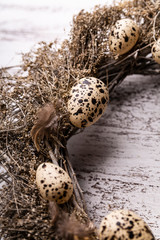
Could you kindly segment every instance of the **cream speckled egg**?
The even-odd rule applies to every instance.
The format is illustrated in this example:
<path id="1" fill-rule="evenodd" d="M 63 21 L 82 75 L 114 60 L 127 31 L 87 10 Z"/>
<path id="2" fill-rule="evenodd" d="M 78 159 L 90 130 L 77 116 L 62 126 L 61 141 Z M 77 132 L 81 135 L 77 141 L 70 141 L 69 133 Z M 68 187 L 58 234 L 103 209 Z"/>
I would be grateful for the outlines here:
<path id="1" fill-rule="evenodd" d="M 155 240 L 155 239 L 151 231 L 147 225 L 138 215 L 133 212 L 129 210 L 117 210 L 112 212 L 103 219 L 100 225 L 100 229 L 99 232 L 100 236 L 100 240 L 110 240 L 114 239 L 125 240 L 133 239 L 134 240 Z"/>
<path id="2" fill-rule="evenodd" d="M 52 201 L 56 201 L 58 204 L 62 204 L 68 201 L 71 196 L 73 192 L 73 185 L 71 180 L 68 174 L 60 167 L 52 163 L 42 163 L 38 168 L 36 172 L 36 180 L 37 186 L 39 190 L 41 195 L 44 199 Z"/>
<path id="3" fill-rule="evenodd" d="M 136 43 L 138 39 L 139 35 L 139 28 L 135 22 L 133 20 L 129 19 L 121 19 L 123 20 L 118 20 L 115 25 L 115 26 L 112 27 L 111 32 L 109 38 L 109 45 L 110 49 L 114 54 L 118 55 L 122 55 L 131 50 Z"/>
<path id="4" fill-rule="evenodd" d="M 157 62 L 159 65 L 160 63 L 160 37 L 154 44 L 152 48 L 152 56 L 156 63 Z"/>
<path id="5" fill-rule="evenodd" d="M 96 78 L 92 77 L 81 78 L 77 83 L 75 83 L 71 89 L 70 94 L 70 98 L 68 102 L 68 110 L 70 114 L 70 120 L 73 125 L 79 128 L 90 126 L 98 120 L 104 112 L 107 106 L 108 101 L 109 99 L 109 95 L 107 86 L 100 80 Z"/>

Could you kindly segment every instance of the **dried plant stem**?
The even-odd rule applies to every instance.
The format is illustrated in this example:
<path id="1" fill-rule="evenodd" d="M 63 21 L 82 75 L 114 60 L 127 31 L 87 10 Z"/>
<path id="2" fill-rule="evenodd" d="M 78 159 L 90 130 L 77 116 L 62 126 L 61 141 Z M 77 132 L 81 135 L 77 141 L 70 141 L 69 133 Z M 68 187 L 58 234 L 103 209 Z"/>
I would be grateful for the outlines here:
<path id="1" fill-rule="evenodd" d="M 115 64 L 115 66 L 121 64 L 127 60 L 128 59 L 132 57 L 132 56 L 135 57 L 136 60 L 138 52 L 140 52 L 144 50 L 145 49 L 146 49 L 154 44 L 154 42 L 153 42 L 149 44 L 139 49 L 138 49 L 130 54 L 129 54 L 121 60 L 117 61 Z"/>
<path id="2" fill-rule="evenodd" d="M 20 130 L 26 127 L 24 126 L 26 125 L 24 125 L 11 129 L 6 129 L 0 130 L 0 133 L 11 132 L 15 132 Z"/>
<path id="3" fill-rule="evenodd" d="M 6 98 L 7 98 L 12 102 L 13 102 L 17 105 L 20 110 L 22 114 L 23 118 L 24 122 L 23 120 L 24 124 L 24 127 L 27 125 L 26 116 L 23 110 L 21 105 L 19 104 L 17 100 L 14 99 L 9 96 L 6 96 Z"/>
<path id="4" fill-rule="evenodd" d="M 12 65 L 14 66 L 9 66 L 0 68 L 0 71 L 9 70 L 10 69 L 19 67 L 19 68 L 23 66 L 21 65 Z"/>
<path id="5" fill-rule="evenodd" d="M 127 74 L 126 75 L 125 67 L 123 68 L 122 69 L 118 74 L 117 76 L 116 74 L 116 76 L 109 85 L 109 92 L 113 91 L 114 88 L 123 81 Z"/>
<path id="6" fill-rule="evenodd" d="M 6 134 L 6 146 L 7 152 L 9 156 L 9 157 L 8 161 L 9 160 L 9 158 L 11 163 L 11 159 L 17 166 L 18 167 L 20 168 L 20 166 L 17 161 L 16 161 L 12 155 L 9 150 L 8 139 L 8 131 Z"/>
<path id="7" fill-rule="evenodd" d="M 82 191 L 80 186 L 77 180 L 76 175 L 73 169 L 71 162 L 70 162 L 67 148 L 65 147 L 62 152 L 64 153 L 63 159 L 64 159 L 63 163 L 66 171 L 67 171 L 71 178 L 73 183 L 74 189 L 74 191 L 76 202 L 74 201 L 75 204 L 78 209 L 84 209 L 84 211 L 87 211 L 87 209 L 83 194 L 83 191 Z M 45 143 L 48 149 L 49 154 L 51 159 L 54 164 L 58 165 L 58 163 L 57 159 L 54 154 L 51 146 L 48 141 L 49 140 L 45 140 Z M 57 147 L 55 147 L 56 152 L 57 151 Z"/>
<path id="8" fill-rule="evenodd" d="M 81 207 L 86 211 L 87 211 L 87 209 L 83 194 L 83 192 L 77 180 L 76 175 L 74 171 L 71 163 L 69 159 L 69 156 L 67 148 L 65 148 L 64 151 L 64 156 L 66 160 L 68 170 L 72 179 L 74 185 L 75 193 L 77 194 L 75 194 L 78 201 L 78 203 L 80 206 Z"/>
<path id="9" fill-rule="evenodd" d="M 2 182 L 6 182 L 8 184 L 12 183 L 10 182 L 12 181 L 8 180 L 8 177 L 4 177 L 8 174 L 5 173 L 4 174 L 0 174 L 0 180 L 1 178 L 0 183 L 1 185 Z"/>
<path id="10" fill-rule="evenodd" d="M 48 141 L 49 140 L 45 140 L 45 143 L 48 149 L 49 154 L 51 159 L 53 163 L 53 164 L 58 165 L 57 159 L 56 158 L 50 145 Z"/>
<path id="11" fill-rule="evenodd" d="M 15 181 L 13 178 L 13 189 L 12 187 L 13 192 L 14 200 L 17 212 L 18 216 L 20 215 L 20 214 L 17 201 L 15 189 Z"/>
<path id="12" fill-rule="evenodd" d="M 156 21 L 158 17 L 158 16 L 160 13 L 160 11 L 159 11 L 154 18 L 153 25 L 153 37 L 155 41 L 157 40 L 156 37 Z"/>
<path id="13" fill-rule="evenodd" d="M 10 162 L 10 158 L 8 157 L 6 153 L 4 153 L 1 149 L 0 151 L 0 157 L 4 158 L 4 160 Z"/>

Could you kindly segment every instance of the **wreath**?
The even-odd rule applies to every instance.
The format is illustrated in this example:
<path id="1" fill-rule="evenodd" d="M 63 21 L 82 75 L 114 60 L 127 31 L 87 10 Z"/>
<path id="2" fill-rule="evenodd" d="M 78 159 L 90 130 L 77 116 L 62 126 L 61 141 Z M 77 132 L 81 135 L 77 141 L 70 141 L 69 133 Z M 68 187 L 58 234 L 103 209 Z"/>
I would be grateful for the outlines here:
<path id="1" fill-rule="evenodd" d="M 128 210 L 119 210 L 112 212 L 103 219 L 98 232 L 88 215 L 82 191 L 71 163 L 67 149 L 67 142 L 71 137 L 97 121 L 107 108 L 109 97 L 117 86 L 128 76 L 133 74 L 160 75 L 160 42 L 159 38 L 160 32 L 160 17 L 159 13 L 160 5 L 159 0 L 134 0 L 121 2 L 109 7 L 105 6 L 96 6 L 93 12 L 80 11 L 78 15 L 74 17 L 69 40 L 65 40 L 58 48 L 56 41 L 50 43 L 42 42 L 28 53 L 22 56 L 22 62 L 17 72 L 13 71 L 14 67 L 0 68 L 0 108 L 1 112 L 0 119 L 0 151 L 1 167 L 0 182 L 1 186 L 0 219 L 1 226 L 0 233 L 2 239 L 45 239 L 71 239 L 76 240 L 99 239 L 103 240 L 112 239 L 155 239 L 148 225 L 135 213 Z"/>

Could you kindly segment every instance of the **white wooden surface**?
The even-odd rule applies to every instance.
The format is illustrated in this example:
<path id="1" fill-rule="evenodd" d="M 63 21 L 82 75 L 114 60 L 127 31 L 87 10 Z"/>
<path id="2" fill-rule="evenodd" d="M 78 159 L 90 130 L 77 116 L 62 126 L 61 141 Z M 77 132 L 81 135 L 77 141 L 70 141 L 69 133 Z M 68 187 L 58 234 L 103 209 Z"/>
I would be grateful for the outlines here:
<path id="1" fill-rule="evenodd" d="M 160 119 L 160 101 L 158 96 L 160 95 L 160 84 L 159 77 L 149 77 L 133 76 L 126 79 L 111 97 L 109 106 L 102 118 L 94 125 L 85 130 L 82 134 L 74 136 L 69 142 L 70 154 L 73 165 L 77 173 L 78 178 L 84 192 L 91 218 L 95 220 L 98 225 L 107 212 L 111 210 L 123 208 L 128 208 L 134 211 L 138 214 L 149 224 L 158 240 L 160 237 L 160 150 L 159 146 L 160 140 L 160 133 L 159 129 Z"/>
<path id="2" fill-rule="evenodd" d="M 96 124 L 88 128 L 82 133 L 73 137 L 68 144 L 71 161 L 76 172 L 79 181 L 84 193 L 90 215 L 98 226 L 102 218 L 111 210 L 123 208 L 128 208 L 138 213 L 150 226 L 157 239 L 160 239 L 160 132 L 160 82 L 159 77 L 151 77 L 133 76 L 126 79 L 110 98 L 110 102 L 107 111 Z M 98 3 L 104 4 L 106 1 L 91 0 L 87 2 L 83 0 L 77 2 L 69 0 L 68 1 L 42 0 L 25 1 L 15 0 L 0 0 L 0 66 L 6 66 L 19 63 L 21 57 L 19 53 L 28 51 L 33 45 L 40 41 L 51 41 L 56 38 L 61 40 L 67 37 L 73 15 L 83 8 L 88 10 Z"/>

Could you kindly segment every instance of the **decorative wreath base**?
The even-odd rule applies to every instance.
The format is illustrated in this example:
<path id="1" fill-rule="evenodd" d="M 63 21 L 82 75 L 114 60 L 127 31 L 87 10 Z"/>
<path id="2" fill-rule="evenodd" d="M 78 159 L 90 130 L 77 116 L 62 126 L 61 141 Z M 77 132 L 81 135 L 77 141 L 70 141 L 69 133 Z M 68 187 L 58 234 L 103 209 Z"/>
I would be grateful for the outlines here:
<path id="1" fill-rule="evenodd" d="M 160 29 L 160 17 L 159 13 L 160 5 L 159 1 L 149 0 L 138 0 L 136 1 L 126 1 L 111 7 L 96 7 L 92 13 L 81 11 L 73 20 L 73 24 L 70 35 L 70 40 L 65 40 L 58 50 L 55 42 L 48 44 L 44 42 L 40 43 L 38 48 L 29 52 L 23 56 L 23 60 L 18 72 L 15 74 L 10 74 L 10 68 L 0 69 L 0 109 L 1 113 L 0 118 L 0 161 L 2 171 L 0 177 L 0 184 L 2 185 L 0 203 L 0 226 L 1 224 L 0 236 L 4 239 L 45 239 L 99 239 L 96 235 L 96 230 L 88 216 L 85 203 L 82 192 L 69 159 L 66 145 L 69 138 L 80 131 L 70 123 L 67 108 L 68 95 L 69 91 L 75 82 L 79 79 L 86 76 L 92 76 L 97 77 L 108 85 L 110 94 L 116 86 L 122 82 L 126 76 L 133 74 L 154 75 L 160 74 L 160 66 L 153 61 L 150 53 L 153 42 L 158 38 Z M 52 162 L 57 161 L 59 165 L 65 169 L 70 175 L 74 185 L 74 194 L 67 204 L 60 206 L 42 199 L 39 194 L 35 181 L 36 168 L 42 163 L 47 161 Z M 132 50 L 126 54 L 116 58 L 110 53 L 108 46 L 108 38 L 110 31 L 111 25 L 121 18 L 130 18 L 136 21 L 140 26 L 141 30 L 139 40 Z M 37 108 L 41 110 L 37 116 Z"/>

